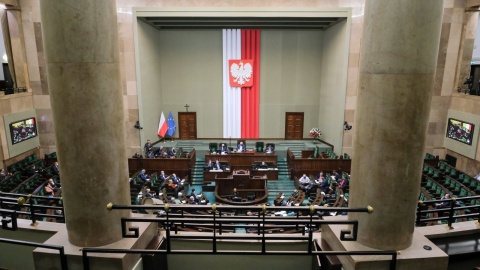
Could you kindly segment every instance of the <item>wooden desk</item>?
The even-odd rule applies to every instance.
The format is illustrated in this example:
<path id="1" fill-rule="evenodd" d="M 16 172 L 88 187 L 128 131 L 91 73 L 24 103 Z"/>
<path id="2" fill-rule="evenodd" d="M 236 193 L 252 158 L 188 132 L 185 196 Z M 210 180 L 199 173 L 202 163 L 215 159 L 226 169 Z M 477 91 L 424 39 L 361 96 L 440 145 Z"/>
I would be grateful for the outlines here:
<path id="1" fill-rule="evenodd" d="M 261 162 L 263 161 L 268 162 L 272 162 L 277 163 L 277 154 L 269 154 L 250 151 L 248 152 L 230 153 L 225 155 L 217 154 L 206 154 L 205 159 L 206 161 L 210 160 L 214 161 L 218 159 L 219 162 L 228 162 L 231 166 L 233 170 L 242 169 L 247 170 L 245 169 L 250 169 L 251 165 L 255 162 Z"/>
<path id="2" fill-rule="evenodd" d="M 224 178 L 216 178 L 215 180 L 216 184 L 215 191 L 216 200 L 222 203 L 236 205 L 251 205 L 260 203 L 265 201 L 267 197 L 268 193 L 267 186 L 266 187 L 267 177 L 250 177 L 250 172 L 246 170 L 244 174 L 239 174 L 235 171 L 230 177 Z M 237 202 L 231 201 L 227 199 L 227 195 L 233 194 L 233 189 L 236 188 L 238 196 L 242 198 L 242 202 Z M 247 196 L 251 193 L 255 193 L 255 200 L 247 201 Z"/>
<path id="3" fill-rule="evenodd" d="M 274 180 L 278 180 L 278 168 L 277 170 L 273 169 L 259 169 L 257 170 L 251 170 L 251 176 L 266 176 L 266 177 L 269 181 Z"/>
<path id="4" fill-rule="evenodd" d="M 259 177 L 266 177 L 266 179 L 270 181 L 273 180 L 275 181 L 278 180 L 278 170 L 270 169 L 266 170 L 262 169 L 257 169 L 259 170 L 250 170 L 248 175 L 246 176 Z M 232 171 L 228 170 L 229 171 L 215 171 L 211 170 L 209 171 L 204 171 L 203 175 L 204 177 L 204 183 L 209 183 L 214 182 L 216 178 L 228 178 L 228 176 L 232 175 Z"/>
<path id="5" fill-rule="evenodd" d="M 204 171 L 203 176 L 204 174 L 204 183 L 207 183 L 214 182 L 216 178 L 226 178 L 233 173 L 230 171 L 217 171 L 211 170 L 209 171 Z"/>

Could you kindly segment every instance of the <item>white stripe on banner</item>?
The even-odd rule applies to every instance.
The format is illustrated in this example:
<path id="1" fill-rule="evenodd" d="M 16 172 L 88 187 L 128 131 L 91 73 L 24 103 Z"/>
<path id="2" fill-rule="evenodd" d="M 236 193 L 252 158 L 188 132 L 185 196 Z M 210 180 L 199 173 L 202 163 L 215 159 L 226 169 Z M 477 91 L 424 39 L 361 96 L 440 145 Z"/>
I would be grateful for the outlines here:
<path id="1" fill-rule="evenodd" d="M 233 59 L 241 59 L 241 29 L 222 29 L 223 51 L 223 138 L 241 138 L 241 87 L 231 87 L 229 83 L 229 73 L 228 60 Z"/>

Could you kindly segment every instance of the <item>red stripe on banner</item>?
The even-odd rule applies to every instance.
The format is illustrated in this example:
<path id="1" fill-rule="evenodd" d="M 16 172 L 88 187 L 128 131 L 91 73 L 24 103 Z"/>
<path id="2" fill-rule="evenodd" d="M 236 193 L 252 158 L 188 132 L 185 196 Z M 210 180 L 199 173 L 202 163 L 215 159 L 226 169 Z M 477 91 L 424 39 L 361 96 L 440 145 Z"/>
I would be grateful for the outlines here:
<path id="1" fill-rule="evenodd" d="M 260 30 L 244 30 L 242 32 L 242 59 L 253 59 L 253 87 L 246 87 L 242 88 L 241 107 L 241 138 L 259 138 L 259 105 L 260 65 Z"/>

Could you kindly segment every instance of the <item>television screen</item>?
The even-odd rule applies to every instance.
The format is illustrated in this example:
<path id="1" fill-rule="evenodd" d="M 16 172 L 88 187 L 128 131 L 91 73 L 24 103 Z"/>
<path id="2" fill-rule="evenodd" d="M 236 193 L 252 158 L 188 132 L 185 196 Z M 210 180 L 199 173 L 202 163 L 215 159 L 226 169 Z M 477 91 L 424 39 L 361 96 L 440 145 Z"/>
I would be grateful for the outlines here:
<path id="1" fill-rule="evenodd" d="M 475 125 L 473 124 L 455 119 L 449 117 L 448 121 L 447 132 L 446 136 L 451 139 L 470 145 L 472 145 L 473 134 Z"/>
<path id="2" fill-rule="evenodd" d="M 33 117 L 29 118 L 15 122 L 10 123 L 10 129 L 12 144 L 16 144 L 21 142 L 32 138 L 37 136 L 37 131 L 35 118 Z"/>

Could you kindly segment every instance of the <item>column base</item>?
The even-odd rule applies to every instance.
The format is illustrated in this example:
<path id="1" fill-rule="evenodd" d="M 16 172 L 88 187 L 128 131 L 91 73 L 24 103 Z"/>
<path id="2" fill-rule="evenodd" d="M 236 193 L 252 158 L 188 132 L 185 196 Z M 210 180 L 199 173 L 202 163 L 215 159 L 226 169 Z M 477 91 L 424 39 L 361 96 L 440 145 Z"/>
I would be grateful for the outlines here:
<path id="1" fill-rule="evenodd" d="M 422 234 L 415 230 L 414 232 L 412 245 L 408 248 L 398 252 L 396 270 L 410 270 L 415 269 L 430 270 L 439 270 L 448 268 L 448 255 L 440 249 Z M 348 225 L 322 225 L 321 242 L 326 241 L 333 251 L 373 251 L 377 249 L 367 247 L 355 241 L 340 241 L 340 231 L 343 229 L 348 229 Z M 384 269 L 389 269 L 389 264 L 391 260 L 391 256 L 380 256 L 374 255 L 356 256 L 338 256 L 338 259 L 341 261 L 343 269 L 348 270 L 352 269 L 359 270 Z M 424 249 L 424 246 L 430 246 L 431 250 Z M 380 234 L 378 237 L 382 237 Z"/>
<path id="2" fill-rule="evenodd" d="M 90 269 L 114 270 L 121 269 L 133 269 L 134 265 L 138 262 L 140 255 L 134 254 L 101 254 L 89 253 L 89 261 Z M 133 223 L 132 226 L 139 226 L 139 238 L 124 238 L 114 243 L 102 247 L 100 248 L 123 249 L 144 249 L 158 233 L 158 223 Z M 69 270 L 76 269 L 83 270 L 82 251 L 82 247 L 76 246 L 69 243 L 67 233 L 66 226 L 63 226 L 59 231 L 44 243 L 47 244 L 64 246 L 68 267 Z M 61 269 L 60 260 L 58 251 L 41 248 L 38 248 L 33 251 L 34 264 L 36 270 L 49 269 Z M 142 217 L 148 217 L 143 214 Z"/>

